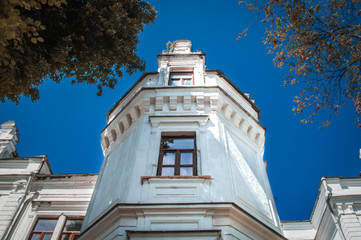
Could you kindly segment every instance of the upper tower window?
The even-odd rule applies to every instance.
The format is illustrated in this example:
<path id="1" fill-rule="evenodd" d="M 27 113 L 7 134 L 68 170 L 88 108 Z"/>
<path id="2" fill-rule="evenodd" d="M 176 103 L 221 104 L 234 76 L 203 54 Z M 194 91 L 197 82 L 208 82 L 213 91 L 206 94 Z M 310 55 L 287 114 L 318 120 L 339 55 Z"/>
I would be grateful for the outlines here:
<path id="1" fill-rule="evenodd" d="M 193 71 L 191 70 L 182 71 L 180 70 L 175 70 L 177 71 L 172 71 L 170 74 L 169 85 L 172 86 L 181 86 L 194 85 L 193 75 Z"/>
<path id="2" fill-rule="evenodd" d="M 157 176 L 197 176 L 196 165 L 195 136 L 193 135 L 191 136 L 163 136 L 161 141 L 159 163 Z"/>

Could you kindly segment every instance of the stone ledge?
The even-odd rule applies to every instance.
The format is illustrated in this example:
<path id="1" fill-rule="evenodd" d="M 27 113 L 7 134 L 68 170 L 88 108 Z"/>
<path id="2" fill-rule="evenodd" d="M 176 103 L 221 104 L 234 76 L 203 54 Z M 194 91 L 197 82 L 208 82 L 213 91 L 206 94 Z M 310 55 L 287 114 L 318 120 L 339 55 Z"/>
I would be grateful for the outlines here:
<path id="1" fill-rule="evenodd" d="M 202 175 L 198 176 L 141 176 L 141 182 L 142 184 L 147 180 L 156 178 L 161 179 L 211 179 L 211 176 L 209 175 Z"/>

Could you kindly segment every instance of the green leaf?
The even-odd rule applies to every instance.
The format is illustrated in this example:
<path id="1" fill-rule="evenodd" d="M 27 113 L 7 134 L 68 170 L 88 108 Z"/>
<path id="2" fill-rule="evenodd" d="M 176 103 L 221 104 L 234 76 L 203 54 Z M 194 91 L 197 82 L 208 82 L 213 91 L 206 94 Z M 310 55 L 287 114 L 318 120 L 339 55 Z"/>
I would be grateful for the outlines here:
<path id="1" fill-rule="evenodd" d="M 10 0 L 16 2 L 16 6 L 9 6 L 8 14 L 15 8 L 21 11 L 19 16 L 15 10 L 12 14 L 13 18 L 0 19 L 0 65 L 0 100 L 8 99 L 11 101 L 18 102 L 22 94 L 34 100 L 39 99 L 38 86 L 43 83 L 44 75 L 57 82 L 59 82 L 66 77 L 74 78 L 76 83 L 84 83 L 96 85 L 100 95 L 104 87 L 114 87 L 117 77 L 122 77 L 123 71 L 131 74 L 139 70 L 144 72 L 145 66 L 144 62 L 137 54 L 138 35 L 142 32 L 145 25 L 153 22 L 156 17 L 156 12 L 153 7 L 143 0 L 132 1 L 128 0 L 119 2 L 118 0 L 97 1 L 33 0 Z M 11 53 L 10 58 L 4 53 Z M 2 3 L 9 4 L 8 0 Z M 21 75 L 17 72 L 22 69 Z M 39 44 L 44 42 L 50 44 Z"/>

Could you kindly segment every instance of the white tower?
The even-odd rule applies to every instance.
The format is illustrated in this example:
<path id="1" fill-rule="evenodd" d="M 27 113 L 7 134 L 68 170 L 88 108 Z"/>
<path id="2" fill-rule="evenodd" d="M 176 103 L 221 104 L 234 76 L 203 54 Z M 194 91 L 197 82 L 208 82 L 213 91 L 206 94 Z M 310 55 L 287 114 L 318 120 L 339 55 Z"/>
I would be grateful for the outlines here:
<path id="1" fill-rule="evenodd" d="M 220 70 L 205 70 L 205 55 L 200 51 L 192 52 L 192 42 L 185 40 L 180 40 L 173 43 L 171 48 L 158 56 L 158 72 L 145 73 L 111 109 L 107 115 L 107 127 L 103 130 L 101 143 L 104 153 L 104 160 L 82 228 L 81 239 L 268 239 L 283 239 L 279 221 L 263 160 L 265 129 L 259 122 L 259 110 L 249 96 L 240 91 Z"/>
<path id="2" fill-rule="evenodd" d="M 4 158 L 17 157 L 18 155 L 16 149 L 16 145 L 19 141 L 19 133 L 14 121 L 8 121 L 0 125 L 0 159 Z"/>

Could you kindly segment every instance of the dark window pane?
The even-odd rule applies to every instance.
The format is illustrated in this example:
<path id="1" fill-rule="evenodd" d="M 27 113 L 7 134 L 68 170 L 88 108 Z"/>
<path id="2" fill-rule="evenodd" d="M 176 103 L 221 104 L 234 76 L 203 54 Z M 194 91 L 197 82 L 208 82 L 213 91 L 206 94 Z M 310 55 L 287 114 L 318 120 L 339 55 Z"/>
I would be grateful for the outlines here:
<path id="1" fill-rule="evenodd" d="M 41 239 L 44 240 L 50 240 L 52 235 L 53 234 L 44 234 L 43 238 Z"/>
<path id="2" fill-rule="evenodd" d="M 191 85 L 191 80 L 183 80 L 183 85 Z"/>
<path id="3" fill-rule="evenodd" d="M 57 219 L 39 219 L 36 226 L 34 230 L 37 231 L 53 231 L 55 228 L 56 222 L 57 224 Z"/>
<path id="4" fill-rule="evenodd" d="M 62 240 L 69 240 L 71 235 L 72 234 L 62 234 L 61 239 Z"/>
<path id="5" fill-rule="evenodd" d="M 191 167 L 181 167 L 180 170 L 180 175 L 183 176 L 192 176 L 193 174 L 193 168 Z"/>
<path id="6" fill-rule="evenodd" d="M 171 86 L 179 86 L 179 82 L 181 81 L 177 81 L 173 80 L 171 82 Z"/>
<path id="7" fill-rule="evenodd" d="M 38 240 L 41 234 L 39 233 L 34 233 L 32 236 L 31 240 Z"/>
<path id="8" fill-rule="evenodd" d="M 64 231 L 78 231 L 76 232 L 80 231 L 83 220 L 79 219 L 80 220 L 68 220 L 67 219 L 66 224 L 64 228 Z"/>
<path id="9" fill-rule="evenodd" d="M 175 163 L 175 153 L 173 152 L 164 152 L 163 159 L 163 165 L 174 165 Z"/>
<path id="10" fill-rule="evenodd" d="M 72 240 L 75 240 L 79 238 L 79 234 L 75 234 L 73 233 L 71 234 L 64 234 L 61 236 L 61 240 L 69 240 L 72 234 L 73 237 Z"/>
<path id="11" fill-rule="evenodd" d="M 162 174 L 160 175 L 165 176 L 174 176 L 174 167 L 163 167 L 162 170 Z"/>
<path id="12" fill-rule="evenodd" d="M 192 138 L 163 138 L 163 148 L 166 149 L 193 149 L 194 147 L 194 139 Z"/>
<path id="13" fill-rule="evenodd" d="M 181 153 L 181 165 L 193 164 L 193 153 L 189 152 L 185 152 Z"/>

